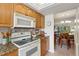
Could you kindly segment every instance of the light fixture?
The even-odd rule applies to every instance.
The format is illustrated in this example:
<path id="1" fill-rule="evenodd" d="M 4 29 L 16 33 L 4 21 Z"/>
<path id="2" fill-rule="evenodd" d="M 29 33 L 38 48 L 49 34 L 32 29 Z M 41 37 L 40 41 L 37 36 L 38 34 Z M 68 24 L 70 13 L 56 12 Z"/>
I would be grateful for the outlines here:
<path id="1" fill-rule="evenodd" d="M 71 21 L 67 20 L 66 19 L 65 23 L 71 23 Z"/>
<path id="2" fill-rule="evenodd" d="M 77 21 L 79 24 L 79 20 L 74 20 L 75 24 Z"/>
<path id="3" fill-rule="evenodd" d="M 78 21 L 74 20 L 75 23 Z"/>
<path id="4" fill-rule="evenodd" d="M 79 30 L 79 25 L 78 28 Z"/>
<path id="5" fill-rule="evenodd" d="M 61 24 L 65 22 L 63 21 L 60 22 Z"/>

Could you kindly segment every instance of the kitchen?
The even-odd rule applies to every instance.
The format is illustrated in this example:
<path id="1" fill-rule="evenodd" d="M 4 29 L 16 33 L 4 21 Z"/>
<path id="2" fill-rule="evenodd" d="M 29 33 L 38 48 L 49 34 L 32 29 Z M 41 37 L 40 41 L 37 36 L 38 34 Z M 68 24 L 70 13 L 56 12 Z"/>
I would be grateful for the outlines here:
<path id="1" fill-rule="evenodd" d="M 1 8 L 0 9 L 1 13 L 0 13 L 0 18 L 1 20 L 0 20 L 0 54 L 1 56 L 31 56 L 32 55 L 33 56 L 33 55 L 40 56 L 40 55 L 45 55 L 46 52 L 48 51 L 45 48 L 42 49 L 46 51 L 43 51 L 41 49 L 40 47 L 43 47 L 43 46 L 40 46 L 40 43 L 43 44 L 43 42 L 41 42 L 43 40 L 43 41 L 45 41 L 44 39 L 45 39 L 45 36 L 43 36 L 44 35 L 44 32 L 41 29 L 43 29 L 44 28 L 44 16 L 43 15 L 37 12 L 31 8 L 25 5 L 26 4 L 18 3 L 16 4 L 16 3 L 11 3 L 9 4 L 9 3 L 2 3 L 2 4 L 0 4 L 0 6 Z M 45 44 L 44 46 L 46 47 L 45 45 L 46 45 L 46 43 L 44 43 Z M 40 36 L 42 40 L 40 40 Z M 42 51 L 42 54 L 40 53 Z M 40 35 L 41 33 L 42 35 Z M 30 47 L 31 47 L 31 48 Z"/>
<path id="2" fill-rule="evenodd" d="M 73 3 L 68 3 L 70 4 L 66 3 L 62 4 L 63 3 L 43 3 L 45 4 L 37 3 L 0 3 L 0 56 L 59 56 L 61 52 L 57 52 L 55 48 L 55 43 L 54 39 L 55 41 L 54 34 L 56 33 L 54 33 L 56 21 L 59 23 L 59 19 L 56 19 L 55 16 L 59 13 L 60 13 L 64 12 L 68 10 L 70 10 L 70 11 L 75 8 L 76 10 L 74 15 L 76 15 L 76 17 L 75 18 L 71 18 L 77 21 L 78 17 L 79 16 L 77 12 L 78 12 L 78 8 L 79 4 Z M 76 28 L 75 37 L 75 39 L 78 39 L 78 28 Z M 76 49 L 77 49 L 75 53 L 78 55 L 78 44 L 75 45 L 77 45 Z M 61 54 L 65 56 L 69 55 L 67 56 L 73 56 L 71 55 L 66 54 L 68 55 Z M 73 11 L 71 13 L 73 16 Z M 59 14 L 61 18 L 62 15 Z M 77 26 L 78 26 L 77 22 L 76 25 Z M 66 13 L 70 13 L 68 12 L 66 12 Z M 63 31 L 62 29 L 61 31 Z M 76 41 L 75 43 L 77 43 Z M 66 53 L 65 51 L 64 53 Z M 68 31 L 68 28 L 67 29 Z M 61 49 L 62 51 L 62 48 Z"/>

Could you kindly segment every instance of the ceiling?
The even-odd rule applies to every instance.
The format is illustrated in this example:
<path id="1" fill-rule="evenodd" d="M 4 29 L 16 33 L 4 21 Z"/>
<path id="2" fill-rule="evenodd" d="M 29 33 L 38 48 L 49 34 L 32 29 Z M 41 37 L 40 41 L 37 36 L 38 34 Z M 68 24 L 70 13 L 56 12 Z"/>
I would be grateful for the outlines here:
<path id="1" fill-rule="evenodd" d="M 54 19 L 55 24 L 61 24 L 61 21 L 72 21 L 70 22 L 74 23 L 76 13 L 76 9 L 79 7 L 79 3 L 41 3 L 43 4 L 39 3 L 26 3 L 26 5 L 27 5 L 33 9 L 44 15 L 53 14 L 54 14 L 55 21 Z M 69 22 L 69 24 L 70 24 L 70 23 Z M 68 24 L 67 23 L 67 25 L 68 25 Z"/>
<path id="2" fill-rule="evenodd" d="M 74 21 L 76 18 L 76 9 L 73 9 L 69 10 L 55 14 L 54 17 L 55 21 L 54 19 L 55 24 L 59 24 L 58 23 L 60 24 L 62 21 L 69 21 L 74 22 Z"/>
<path id="3" fill-rule="evenodd" d="M 24 4 L 39 12 L 44 15 L 51 14 L 51 13 L 55 14 L 68 10 L 73 9 L 79 7 L 79 3 L 26 3 Z"/>
<path id="4" fill-rule="evenodd" d="M 54 18 L 60 20 L 58 19 L 70 18 L 75 16 L 76 14 L 76 9 L 70 9 L 72 10 L 68 10 L 63 12 L 58 13 L 54 15 Z"/>
<path id="5" fill-rule="evenodd" d="M 53 4 L 54 3 L 28 3 L 26 4 L 30 6 L 30 7 L 35 9 L 36 10 L 40 10 L 49 6 Z"/>

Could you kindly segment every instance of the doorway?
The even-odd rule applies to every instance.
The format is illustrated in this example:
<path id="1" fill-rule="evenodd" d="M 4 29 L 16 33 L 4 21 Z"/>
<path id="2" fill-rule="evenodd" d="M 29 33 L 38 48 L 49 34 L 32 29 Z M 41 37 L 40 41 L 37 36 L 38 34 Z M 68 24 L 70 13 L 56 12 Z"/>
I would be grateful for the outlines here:
<path id="1" fill-rule="evenodd" d="M 55 15 L 54 19 L 55 17 L 54 22 L 54 46 L 55 54 L 63 56 L 75 56 L 76 54 L 75 50 L 76 52 L 76 43 L 75 45 L 76 41 L 75 43 L 75 37 L 78 36 L 74 34 L 76 34 L 76 31 L 77 27 L 76 29 L 77 25 L 75 18 L 76 19 L 77 18 L 76 15 L 77 17 L 76 12 L 78 10 L 75 9 L 71 9 L 73 10 L 69 10 L 59 13 L 55 14 Z"/>

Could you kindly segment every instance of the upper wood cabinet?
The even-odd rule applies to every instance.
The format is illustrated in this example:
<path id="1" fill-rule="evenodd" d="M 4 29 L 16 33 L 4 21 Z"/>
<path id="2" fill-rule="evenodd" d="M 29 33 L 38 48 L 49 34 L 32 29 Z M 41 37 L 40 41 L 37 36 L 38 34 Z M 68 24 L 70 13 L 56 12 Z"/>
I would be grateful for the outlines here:
<path id="1" fill-rule="evenodd" d="M 32 9 L 23 4 L 19 3 L 15 4 L 14 5 L 14 11 L 17 12 L 21 13 L 27 16 L 32 16 L 33 12 Z"/>
<path id="2" fill-rule="evenodd" d="M 44 16 L 35 11 L 27 6 L 23 4 L 14 4 L 14 9 L 15 11 L 23 14 L 28 16 L 33 17 L 36 19 L 36 28 L 44 28 Z"/>
<path id="3" fill-rule="evenodd" d="M 26 12 L 28 15 L 29 16 L 33 17 L 33 12 L 29 7 L 28 10 Z"/>
<path id="4" fill-rule="evenodd" d="M 27 9 L 25 5 L 18 3 L 19 4 L 14 4 L 14 11 L 17 12 L 21 13 L 25 15 L 28 15 L 26 13 Z"/>
<path id="5" fill-rule="evenodd" d="M 45 19 L 43 15 L 41 15 L 41 28 L 44 28 L 45 26 Z"/>
<path id="6" fill-rule="evenodd" d="M 44 21 L 44 16 L 40 14 L 37 14 L 36 21 L 36 28 L 40 28 L 38 29 L 43 28 L 44 28 L 44 24 L 45 26 Z"/>
<path id="7" fill-rule="evenodd" d="M 41 15 L 39 14 L 37 14 L 36 21 L 36 28 L 41 28 Z"/>
<path id="8" fill-rule="evenodd" d="M 13 13 L 13 4 L 3 3 L 1 3 L 0 6 L 0 27 L 11 27 L 12 25 Z"/>
<path id="9" fill-rule="evenodd" d="M 2 26 L 8 27 L 12 27 L 13 23 L 13 20 L 14 12 L 18 12 L 27 16 L 34 17 L 36 20 L 36 28 L 44 28 L 44 16 L 34 10 L 23 4 L 19 3 L 10 4 L 8 3 L 3 3 L 1 4 L 0 5 L 0 26 L 4 27 Z"/>

